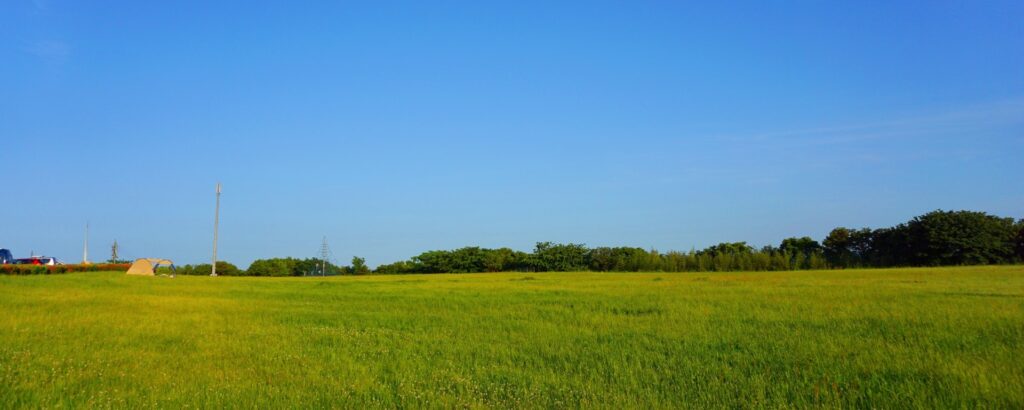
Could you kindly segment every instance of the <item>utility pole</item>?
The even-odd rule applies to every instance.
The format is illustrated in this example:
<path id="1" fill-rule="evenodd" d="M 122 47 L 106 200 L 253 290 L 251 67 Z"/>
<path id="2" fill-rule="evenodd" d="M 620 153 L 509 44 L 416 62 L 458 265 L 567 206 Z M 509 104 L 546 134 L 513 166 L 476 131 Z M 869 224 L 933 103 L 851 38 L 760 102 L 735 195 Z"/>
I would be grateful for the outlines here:
<path id="1" fill-rule="evenodd" d="M 83 249 L 83 257 L 82 264 L 89 264 L 88 257 L 88 239 L 89 227 L 89 223 L 87 222 L 85 229 L 85 235 Z"/>
<path id="2" fill-rule="evenodd" d="M 216 272 L 217 252 L 218 227 L 219 221 L 219 207 L 221 191 L 221 184 L 218 182 L 216 186 L 216 198 L 215 217 L 214 226 L 213 249 L 213 254 L 212 271 L 210 276 L 214 277 L 218 276 Z"/>

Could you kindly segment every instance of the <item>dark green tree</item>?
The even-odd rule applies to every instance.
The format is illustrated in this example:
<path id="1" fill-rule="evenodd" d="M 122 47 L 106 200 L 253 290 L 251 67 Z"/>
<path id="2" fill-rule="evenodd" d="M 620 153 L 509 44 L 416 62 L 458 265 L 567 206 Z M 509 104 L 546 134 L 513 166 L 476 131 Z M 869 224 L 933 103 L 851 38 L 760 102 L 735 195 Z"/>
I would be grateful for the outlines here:
<path id="1" fill-rule="evenodd" d="M 1024 219 L 1021 219 L 1016 226 L 1016 237 L 1015 241 L 1016 255 L 1017 256 L 1016 263 L 1024 263 Z"/>
<path id="2" fill-rule="evenodd" d="M 915 218 L 906 224 L 909 237 L 897 239 L 908 241 L 910 254 L 908 258 L 913 265 L 968 265 L 998 263 L 1008 263 L 1015 259 L 1017 230 L 1013 219 L 996 217 L 983 212 L 963 211 L 947 211 L 937 210 Z"/>
<path id="3" fill-rule="evenodd" d="M 582 244 L 553 244 L 550 242 L 537 242 L 533 255 L 537 258 L 537 271 L 579 271 L 587 269 L 587 256 L 588 250 L 586 246 Z"/>
<path id="4" fill-rule="evenodd" d="M 252 276 L 294 276 L 301 273 L 296 269 L 298 260 L 293 258 L 272 258 L 270 259 L 262 259 L 252 262 L 247 270 L 247 275 Z"/>
<path id="5" fill-rule="evenodd" d="M 734 242 L 730 243 L 724 242 L 707 248 L 698 252 L 709 255 L 713 257 L 722 254 L 731 254 L 752 253 L 754 249 L 745 242 Z"/>
<path id="6" fill-rule="evenodd" d="M 851 240 L 851 230 L 844 227 L 837 227 L 831 231 L 828 235 L 822 242 L 825 256 L 829 263 L 834 267 L 853 267 L 853 256 L 850 248 Z"/>
<path id="7" fill-rule="evenodd" d="M 352 264 L 349 269 L 352 274 L 359 275 L 365 275 L 371 273 L 370 268 L 365 264 L 365 259 L 357 256 L 354 256 L 352 260 Z"/>
<path id="8" fill-rule="evenodd" d="M 223 276 L 239 276 L 244 275 L 245 271 L 240 270 L 233 264 L 223 261 L 217 261 L 217 274 Z M 212 264 L 199 264 L 190 269 L 190 274 L 195 275 L 202 275 L 209 276 L 212 272 Z"/>
<path id="9" fill-rule="evenodd" d="M 445 273 L 452 272 L 453 266 L 451 259 L 451 253 L 447 251 L 428 251 L 412 258 L 413 263 L 416 265 L 416 271 L 420 273 Z"/>
<path id="10" fill-rule="evenodd" d="M 416 265 L 410 261 L 400 261 L 395 263 L 380 265 L 374 270 L 374 273 L 381 274 L 399 274 L 416 273 Z"/>
<path id="11" fill-rule="evenodd" d="M 515 255 L 514 251 L 508 248 L 493 249 L 495 250 L 484 249 L 483 256 L 483 271 L 488 272 L 499 272 L 509 270 L 513 270 L 513 264 Z"/>
<path id="12" fill-rule="evenodd" d="M 806 237 L 797 238 L 793 237 L 784 239 L 780 244 L 779 249 L 784 252 L 788 252 L 792 254 L 800 254 L 809 256 L 810 255 L 822 251 L 822 246 L 812 238 L 804 236 Z"/>

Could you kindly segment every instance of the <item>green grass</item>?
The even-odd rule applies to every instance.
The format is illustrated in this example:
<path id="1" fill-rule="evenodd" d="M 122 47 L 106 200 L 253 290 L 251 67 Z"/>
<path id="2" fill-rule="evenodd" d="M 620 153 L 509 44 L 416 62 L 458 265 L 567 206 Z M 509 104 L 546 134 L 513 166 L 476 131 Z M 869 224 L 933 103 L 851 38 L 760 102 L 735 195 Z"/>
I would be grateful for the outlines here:
<path id="1" fill-rule="evenodd" d="M 113 272 L 0 278 L 0 402 L 5 407 L 478 407 L 718 408 L 723 407 L 868 407 L 877 408 L 1024 407 L 1024 267 L 998 267 L 757 273 L 541 273 L 312 278 L 131 277 Z"/>

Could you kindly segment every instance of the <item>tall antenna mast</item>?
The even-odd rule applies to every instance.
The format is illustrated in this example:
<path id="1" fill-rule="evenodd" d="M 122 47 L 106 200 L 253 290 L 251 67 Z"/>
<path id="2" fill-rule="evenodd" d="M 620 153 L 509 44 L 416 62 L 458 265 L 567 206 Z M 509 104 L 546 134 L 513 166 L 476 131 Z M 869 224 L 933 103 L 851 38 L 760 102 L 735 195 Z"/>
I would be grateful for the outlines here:
<path id="1" fill-rule="evenodd" d="M 85 229 L 85 233 L 83 249 L 83 257 L 82 264 L 89 264 L 88 257 L 88 239 L 89 227 L 89 223 L 87 222 Z"/>
<path id="2" fill-rule="evenodd" d="M 325 276 L 327 263 L 330 252 L 327 242 L 326 236 L 324 236 L 322 241 L 321 254 L 321 276 Z"/>
<path id="3" fill-rule="evenodd" d="M 219 221 L 219 207 L 221 192 L 221 183 L 218 182 L 216 186 L 216 197 L 215 218 L 214 227 L 213 250 L 213 256 L 211 276 L 215 277 L 218 276 L 216 272 L 217 252 L 218 227 Z"/>

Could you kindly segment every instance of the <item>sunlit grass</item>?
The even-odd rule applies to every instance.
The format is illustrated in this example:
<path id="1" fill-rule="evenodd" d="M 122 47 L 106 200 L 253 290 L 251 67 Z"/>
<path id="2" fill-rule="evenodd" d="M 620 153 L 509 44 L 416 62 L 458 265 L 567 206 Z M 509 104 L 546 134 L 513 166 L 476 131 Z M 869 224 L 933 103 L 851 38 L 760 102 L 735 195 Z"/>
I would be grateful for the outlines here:
<path id="1" fill-rule="evenodd" d="M 0 278 L 0 403 L 17 407 L 96 406 L 222 407 L 314 406 L 351 407 L 737 407 L 821 406 L 830 407 L 1024 407 L 1024 268 L 1017 267 L 960 268 L 716 274 L 523 273 L 320 278 L 132 277 L 111 272 Z"/>

